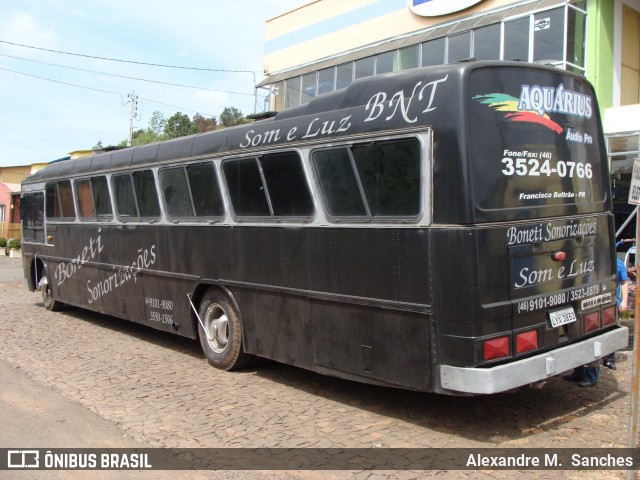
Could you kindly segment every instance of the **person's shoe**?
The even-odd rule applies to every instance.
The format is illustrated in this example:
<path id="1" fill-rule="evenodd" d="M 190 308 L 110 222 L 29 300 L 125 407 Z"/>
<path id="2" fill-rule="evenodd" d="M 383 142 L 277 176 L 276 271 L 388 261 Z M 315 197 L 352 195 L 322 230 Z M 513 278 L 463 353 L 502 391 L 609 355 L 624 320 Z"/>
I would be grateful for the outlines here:
<path id="1" fill-rule="evenodd" d="M 574 374 L 569 374 L 571 375 L 567 375 L 563 376 L 564 380 L 565 380 L 573 382 L 579 382 L 584 380 L 584 378 L 580 376 L 578 376 Z"/>
<path id="2" fill-rule="evenodd" d="M 617 369 L 616 365 L 614 361 L 606 361 L 602 364 L 606 367 L 610 369 L 615 370 Z"/>
<path id="3" fill-rule="evenodd" d="M 591 387 L 597 385 L 595 384 L 597 383 L 587 379 L 585 379 L 581 381 L 577 384 L 581 387 Z"/>

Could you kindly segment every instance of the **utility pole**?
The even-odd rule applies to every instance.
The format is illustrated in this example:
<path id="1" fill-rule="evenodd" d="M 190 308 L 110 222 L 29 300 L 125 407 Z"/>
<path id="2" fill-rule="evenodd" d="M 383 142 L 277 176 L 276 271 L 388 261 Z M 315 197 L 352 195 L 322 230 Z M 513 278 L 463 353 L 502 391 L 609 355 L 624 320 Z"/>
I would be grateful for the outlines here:
<path id="1" fill-rule="evenodd" d="M 137 117 L 137 101 L 138 97 L 135 95 L 135 91 L 132 89 L 132 93 L 127 96 L 130 100 L 129 128 L 129 130 L 127 146 L 132 146 L 133 128 L 133 119 Z"/>

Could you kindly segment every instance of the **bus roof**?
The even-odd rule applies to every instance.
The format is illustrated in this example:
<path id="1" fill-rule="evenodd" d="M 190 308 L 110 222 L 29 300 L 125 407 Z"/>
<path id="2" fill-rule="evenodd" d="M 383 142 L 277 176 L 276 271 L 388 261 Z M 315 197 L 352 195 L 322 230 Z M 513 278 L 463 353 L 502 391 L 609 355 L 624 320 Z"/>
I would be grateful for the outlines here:
<path id="1" fill-rule="evenodd" d="M 54 178 L 62 178 L 104 171 L 124 169 L 137 166 L 167 163 L 175 159 L 219 156 L 223 154 L 246 152 L 278 146 L 289 146 L 314 139 L 311 130 L 312 126 L 322 128 L 323 138 L 327 138 L 326 130 L 338 137 L 340 133 L 341 120 L 346 125 L 351 113 L 359 110 L 362 116 L 355 116 L 347 134 L 358 134 L 389 129 L 431 125 L 436 131 L 440 122 L 451 123 L 451 118 L 445 120 L 448 115 L 434 115 L 414 124 L 407 120 L 407 113 L 402 111 L 412 103 L 431 101 L 439 78 L 445 80 L 460 92 L 460 85 L 473 69 L 509 66 L 519 68 L 547 69 L 553 72 L 576 76 L 572 73 L 541 65 L 521 62 L 475 61 L 426 67 L 368 77 L 356 80 L 346 88 L 316 97 L 307 104 L 281 111 L 276 116 L 257 122 L 150 144 L 97 154 L 81 158 L 56 162 L 26 178 L 23 183 L 32 183 Z M 459 116 L 465 96 L 459 94 L 446 96 L 437 107 L 441 112 Z M 385 114 L 375 118 L 365 118 L 363 112 L 371 107 L 370 103 L 378 94 L 388 105 Z M 406 117 L 391 121 L 387 114 Z M 370 122 L 365 126 L 359 125 L 358 118 Z M 302 135 L 301 127 L 307 128 L 307 135 Z"/>

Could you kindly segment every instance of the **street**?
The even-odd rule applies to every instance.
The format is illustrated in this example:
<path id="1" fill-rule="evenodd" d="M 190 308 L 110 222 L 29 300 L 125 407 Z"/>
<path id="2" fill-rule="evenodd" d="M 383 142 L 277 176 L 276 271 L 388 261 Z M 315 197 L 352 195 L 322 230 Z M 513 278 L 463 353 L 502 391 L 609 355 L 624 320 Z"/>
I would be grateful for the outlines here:
<path id="1" fill-rule="evenodd" d="M 375 447 L 570 448 L 627 446 L 632 351 L 619 352 L 616 372 L 602 367 L 598 386 L 583 389 L 556 376 L 541 389 L 526 388 L 493 396 L 452 397 L 371 386 L 332 378 L 269 361 L 237 372 L 221 372 L 208 365 L 198 343 L 124 321 L 74 308 L 52 313 L 43 308 L 39 292 L 29 293 L 22 280 L 22 259 L 0 256 L 0 308 L 3 325 L 0 346 L 0 447 L 233 447 Z M 436 471 L 214 472 L 181 472 L 184 478 L 356 479 L 361 480 L 427 478 L 510 478 L 515 471 Z M 624 479 L 624 471 L 569 471 L 518 471 L 519 479 Z M 117 472 L 25 472 L 23 476 L 0 471 L 1 478 L 118 478 Z M 140 478 L 162 478 L 163 472 L 142 473 Z M 27 423 L 15 420 L 30 417 Z"/>

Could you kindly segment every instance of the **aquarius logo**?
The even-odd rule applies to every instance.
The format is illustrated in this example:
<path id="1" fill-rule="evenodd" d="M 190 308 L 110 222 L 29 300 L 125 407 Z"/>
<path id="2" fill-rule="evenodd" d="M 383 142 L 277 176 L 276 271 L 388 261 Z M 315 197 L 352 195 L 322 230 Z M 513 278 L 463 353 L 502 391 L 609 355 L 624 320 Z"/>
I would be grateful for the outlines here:
<path id="1" fill-rule="evenodd" d="M 513 122 L 536 123 L 544 126 L 559 134 L 563 132 L 563 128 L 558 124 L 550 119 L 549 116 L 544 113 L 541 114 L 532 108 L 527 108 L 523 109 L 520 100 L 507 94 L 496 93 L 473 96 L 473 99 L 483 104 L 489 105 L 490 107 L 499 112 L 505 112 L 505 118 L 509 121 Z"/>

